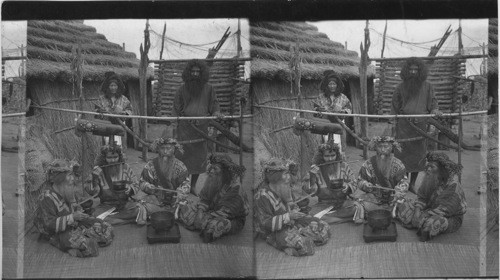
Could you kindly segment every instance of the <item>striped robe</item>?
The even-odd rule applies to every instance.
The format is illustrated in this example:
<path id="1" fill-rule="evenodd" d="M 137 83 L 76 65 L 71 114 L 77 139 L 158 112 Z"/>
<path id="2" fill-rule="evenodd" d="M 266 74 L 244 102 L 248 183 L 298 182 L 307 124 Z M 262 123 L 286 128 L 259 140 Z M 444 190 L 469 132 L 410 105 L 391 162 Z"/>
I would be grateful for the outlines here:
<path id="1" fill-rule="evenodd" d="M 73 256 L 84 257 L 98 256 L 98 246 L 108 246 L 112 241 L 114 236 L 113 229 L 109 224 L 101 220 L 93 218 L 88 218 L 80 222 L 75 221 L 71 208 L 58 193 L 55 192 L 52 187 L 49 187 L 42 192 L 39 198 L 39 207 L 35 217 L 34 224 L 41 234 L 49 239 L 50 244 L 58 248 L 63 251 L 71 251 Z"/>
<path id="2" fill-rule="evenodd" d="M 101 167 L 95 166 L 92 172 L 92 183 L 86 190 L 90 195 L 94 195 L 98 194 L 102 204 L 103 203 L 109 203 L 111 204 L 116 203 L 120 200 L 118 196 L 114 191 L 106 179 L 105 173 Z M 136 183 L 136 178 L 128 164 L 122 163 L 120 166 L 120 170 L 116 178 L 110 178 L 112 182 L 122 181 L 126 181 L 133 182 L 127 185 L 132 189 L 133 194 L 137 194 L 139 189 Z"/>
<path id="3" fill-rule="evenodd" d="M 306 216 L 297 220 L 291 220 L 287 208 L 281 198 L 264 183 L 262 183 L 256 193 L 254 199 L 254 222 L 255 230 L 268 244 L 293 256 L 298 256 L 313 255 L 315 250 L 315 245 L 322 245 L 326 244 L 330 237 L 330 229 L 327 223 L 311 216 Z"/>

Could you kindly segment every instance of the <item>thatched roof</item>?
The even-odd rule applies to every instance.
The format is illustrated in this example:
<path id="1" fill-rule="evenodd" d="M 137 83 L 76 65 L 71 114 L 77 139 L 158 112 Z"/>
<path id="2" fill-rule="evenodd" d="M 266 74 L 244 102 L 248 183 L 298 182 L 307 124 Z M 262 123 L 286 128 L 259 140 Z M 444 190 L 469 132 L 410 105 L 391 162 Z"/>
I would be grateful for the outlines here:
<path id="1" fill-rule="evenodd" d="M 95 28 L 84 24 L 83 21 L 58 21 L 28 21 L 27 28 L 27 54 L 28 58 L 27 65 L 27 79 L 33 78 L 53 80 L 71 81 L 72 74 L 70 69 L 70 65 L 72 60 L 72 48 L 80 45 L 83 51 L 83 81 L 95 81 L 99 82 L 104 80 L 104 72 L 113 71 L 120 75 L 125 80 L 138 80 L 139 76 L 138 73 L 139 61 L 134 53 L 124 51 L 120 45 L 108 41 L 104 35 L 97 33 Z M 149 79 L 153 78 L 153 71 L 149 68 Z"/>
<path id="2" fill-rule="evenodd" d="M 489 19 L 488 36 L 488 51 L 489 55 L 488 68 L 488 72 L 490 73 L 494 73 L 494 74 L 498 73 L 498 19 L 494 18 L 496 19 Z"/>
<path id="3" fill-rule="evenodd" d="M 342 44 L 330 40 L 327 35 L 318 31 L 317 27 L 303 22 L 250 22 L 250 29 L 251 55 L 253 59 L 251 63 L 251 74 L 253 78 L 279 79 L 288 80 L 289 76 L 290 46 L 294 45 L 298 41 L 301 57 L 301 74 L 303 79 L 313 80 L 317 80 L 321 79 L 325 70 L 332 70 L 337 74 L 345 78 L 359 77 L 359 68 L 360 59 L 358 55 L 355 51 L 346 50 Z M 373 67 L 368 67 L 368 76 L 374 76 L 375 72 Z"/>

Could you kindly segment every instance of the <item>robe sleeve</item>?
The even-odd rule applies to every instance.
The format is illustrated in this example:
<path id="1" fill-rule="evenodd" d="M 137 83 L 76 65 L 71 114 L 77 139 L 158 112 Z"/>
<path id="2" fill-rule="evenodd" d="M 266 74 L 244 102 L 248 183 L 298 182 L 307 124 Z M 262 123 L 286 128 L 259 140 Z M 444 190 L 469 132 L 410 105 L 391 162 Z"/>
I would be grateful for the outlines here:
<path id="1" fill-rule="evenodd" d="M 346 97 L 348 96 L 343 95 L 344 101 L 344 103 L 342 107 L 342 112 L 344 112 L 348 114 L 351 114 L 352 112 L 352 105 L 351 101 Z"/>
<path id="2" fill-rule="evenodd" d="M 209 210 L 210 202 L 214 196 L 212 187 L 211 186 L 206 186 L 200 191 L 199 196 L 200 199 L 197 205 L 197 208 L 202 211 L 205 212 Z"/>
<path id="3" fill-rule="evenodd" d="M 403 104 L 402 105 L 403 102 L 401 94 L 401 85 L 398 85 L 395 90 L 393 94 L 391 105 L 391 114 L 394 115 L 403 113 L 401 111 Z M 396 119 L 398 118 L 394 119 L 394 125 L 397 125 L 398 119 Z M 392 123 L 392 121 L 393 120 L 389 119 L 388 123 Z"/>
<path id="4" fill-rule="evenodd" d="M 341 171 L 342 173 L 342 174 L 341 178 L 344 179 L 344 182 L 348 187 L 351 191 L 351 193 L 353 193 L 357 190 L 357 186 L 356 182 L 354 178 L 354 175 L 352 171 L 349 166 L 350 165 L 345 164 Z"/>
<path id="5" fill-rule="evenodd" d="M 372 185 L 373 177 L 367 165 L 367 160 L 362 166 L 360 169 L 359 174 L 357 180 L 357 187 L 361 190 L 368 193 L 373 191 Z"/>
<path id="6" fill-rule="evenodd" d="M 158 184 L 158 180 L 155 173 L 154 172 L 154 168 L 152 162 L 148 162 L 145 166 L 141 174 L 141 177 L 139 181 L 139 189 L 148 194 L 156 194 L 156 190 L 155 189 Z"/>
<path id="7" fill-rule="evenodd" d="M 132 115 L 133 113 L 133 109 L 131 105 L 131 103 L 127 97 L 123 96 L 121 97 L 125 100 L 123 100 L 123 112 L 128 115 Z"/>
<path id="8" fill-rule="evenodd" d="M 72 214 L 67 215 L 58 217 L 57 210 L 56 206 L 52 200 L 52 199 L 48 197 L 44 197 L 41 201 L 39 211 L 41 211 L 40 216 L 43 227 L 47 233 L 51 235 L 66 231 L 69 225 L 71 225 L 75 222 Z"/>
<path id="9" fill-rule="evenodd" d="M 438 197 L 432 207 L 426 211 L 429 213 L 447 217 L 464 214 L 466 210 L 465 196 L 461 196 L 456 192 L 448 189 L 454 189 L 459 187 L 459 182 L 453 182 L 452 185 L 447 187 L 448 190 L 443 191 Z"/>
<path id="10" fill-rule="evenodd" d="M 128 187 L 129 185 L 132 191 L 132 194 L 137 194 L 139 190 L 139 187 L 137 183 L 137 179 L 132 170 L 129 166 L 128 164 L 124 164 L 124 173 L 123 175 L 125 180 L 133 183 L 128 184 Z"/>
<path id="11" fill-rule="evenodd" d="M 263 229 L 268 232 L 276 232 L 281 230 L 285 225 L 290 223 L 290 216 L 288 212 L 280 215 L 274 215 L 273 207 L 270 201 L 263 195 L 262 195 L 255 200 L 256 222 L 258 223 L 259 227 Z"/>

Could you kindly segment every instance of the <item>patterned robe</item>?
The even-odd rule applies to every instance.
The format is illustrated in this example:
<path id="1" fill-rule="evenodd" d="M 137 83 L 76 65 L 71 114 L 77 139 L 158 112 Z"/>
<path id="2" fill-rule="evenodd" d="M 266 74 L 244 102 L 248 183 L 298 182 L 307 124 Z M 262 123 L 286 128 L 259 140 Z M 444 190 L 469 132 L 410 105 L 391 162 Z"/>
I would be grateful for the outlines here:
<path id="1" fill-rule="evenodd" d="M 429 82 L 425 81 L 417 95 L 410 96 L 404 90 L 403 84 L 399 84 L 396 88 L 393 94 L 392 103 L 391 114 L 428 114 L 432 111 L 438 108 L 438 103 L 432 86 Z M 423 171 L 425 167 L 425 156 L 427 152 L 427 139 L 408 142 L 401 142 L 402 152 L 395 151 L 395 156 L 399 158 L 405 165 L 407 172 L 416 172 Z M 403 139 L 417 137 L 421 136 L 409 124 L 409 119 L 399 117 L 396 121 L 396 139 Z M 427 121 L 422 118 L 414 119 L 415 125 L 424 131 L 427 131 Z"/>
<path id="2" fill-rule="evenodd" d="M 463 220 L 463 216 L 466 212 L 467 205 L 464 192 L 456 177 L 451 179 L 445 184 L 441 184 L 434 189 L 426 188 L 428 189 L 421 188 L 418 190 L 417 199 L 405 201 L 402 205 L 398 207 L 397 216 L 402 222 L 405 227 L 410 228 L 416 228 L 429 232 L 431 237 L 435 236 L 441 233 L 446 233 L 453 232 L 459 229 Z"/>
<path id="3" fill-rule="evenodd" d="M 243 229 L 248 211 L 248 201 L 240 193 L 239 179 L 235 178 L 230 184 L 226 184 L 222 187 L 213 185 L 208 185 L 203 188 L 199 194 L 200 200 L 197 204 L 185 204 L 180 206 L 179 214 L 181 222 L 190 230 L 202 230 L 202 236 L 208 236 L 205 242 L 211 242 L 224 235 L 237 233 Z"/>
<path id="4" fill-rule="evenodd" d="M 339 96 L 334 96 L 332 93 L 328 98 L 324 93 L 320 93 L 318 97 L 315 102 L 326 109 L 326 112 L 337 113 L 343 113 L 352 114 L 352 105 L 350 101 L 347 96 L 342 93 L 339 94 Z M 346 149 L 346 134 L 345 133 L 341 134 L 333 134 L 333 138 L 336 143 L 340 143 L 343 151 Z M 334 117 L 327 117 L 330 121 L 334 121 Z M 339 120 L 343 121 L 344 117 L 339 117 Z M 328 139 L 325 135 L 324 138 L 326 142 Z"/>
<path id="5" fill-rule="evenodd" d="M 345 196 L 340 197 L 336 197 L 332 192 L 328 186 L 330 178 L 329 178 L 326 166 L 320 166 L 318 174 L 311 174 L 316 177 L 318 185 L 317 195 L 320 200 L 333 201 L 334 205 L 334 209 L 341 207 L 345 201 Z M 344 179 L 344 186 L 350 189 L 351 193 L 354 193 L 357 189 L 356 185 L 356 181 L 354 179 L 354 175 L 351 169 L 346 163 L 342 162 L 339 167 L 339 176 L 333 176 L 337 179 Z"/>
<path id="6" fill-rule="evenodd" d="M 388 169 L 388 174 L 383 174 L 376 166 L 376 156 L 372 156 L 370 159 L 364 162 L 359 172 L 358 181 L 358 188 L 368 194 L 361 197 L 366 200 L 365 207 L 368 206 L 366 202 L 378 205 L 388 205 L 393 199 L 394 192 L 370 187 L 371 184 L 393 189 L 397 191 L 396 195 L 403 197 L 406 193 L 409 186 L 407 177 L 405 167 L 401 161 L 395 157 L 392 157 L 392 161 L 390 166 Z M 367 209 L 368 211 L 374 209 Z"/>
<path id="7" fill-rule="evenodd" d="M 155 195 L 159 200 L 168 204 L 172 204 L 174 193 L 158 190 L 155 188 L 162 188 L 171 190 L 175 190 L 183 184 L 190 184 L 190 180 L 188 177 L 188 171 L 183 162 L 174 157 L 168 170 L 160 170 L 159 157 L 148 161 L 143 170 L 141 176 L 139 183 L 140 189 L 146 193 L 149 194 Z"/>
<path id="8" fill-rule="evenodd" d="M 101 220 L 93 218 L 88 218 L 82 221 L 75 221 L 72 209 L 52 187 L 48 187 L 41 194 L 39 200 L 39 207 L 34 222 L 35 225 L 42 235 L 49 238 L 50 244 L 65 252 L 70 252 L 72 255 L 80 257 L 90 257 L 98 255 L 98 246 L 108 246 L 112 241 L 114 236 L 113 229 L 109 224 Z"/>
<path id="9" fill-rule="evenodd" d="M 313 255 L 315 250 L 313 245 L 322 245 L 326 244 L 330 237 L 329 225 L 325 222 L 310 216 L 306 216 L 303 218 L 295 221 L 291 220 L 288 210 L 281 198 L 264 183 L 260 187 L 257 191 L 254 198 L 254 224 L 256 233 L 272 246 L 290 255 L 296 256 Z"/>
<path id="10" fill-rule="evenodd" d="M 92 185 L 85 190 L 91 195 L 95 195 L 97 194 L 100 199 L 101 205 L 98 206 L 94 214 L 96 216 L 108 210 L 112 207 L 116 207 L 119 213 L 110 218 L 110 222 L 114 223 L 113 219 L 132 220 L 136 218 L 137 214 L 137 209 L 134 202 L 130 200 L 128 196 L 122 191 L 115 191 L 113 188 L 113 182 L 124 181 L 131 182 L 127 184 L 132 190 L 130 195 L 137 194 L 139 190 L 136 182 L 136 178 L 128 164 L 122 162 L 117 176 L 113 177 L 109 176 L 101 167 L 95 166 L 92 172 Z"/>
<path id="11" fill-rule="evenodd" d="M 214 88 L 206 83 L 201 92 L 198 96 L 193 96 L 188 92 L 184 85 L 180 87 L 175 96 L 172 111 L 172 116 L 211 116 L 220 111 L 220 107 L 216 95 Z M 190 174 L 199 174 L 205 172 L 206 168 L 206 160 L 208 152 L 207 141 L 192 143 L 183 145 L 184 150 L 184 154 L 176 154 L 177 158 L 181 160 L 186 166 Z M 205 133 L 208 133 L 208 120 L 198 120 L 194 121 L 179 121 L 177 129 L 177 140 L 180 141 L 203 139 L 198 132 L 191 127 L 190 123 L 194 123 L 195 126 Z"/>
<path id="12" fill-rule="evenodd" d="M 100 95 L 99 98 L 99 105 L 112 114 L 115 113 L 119 112 L 118 108 L 120 108 L 122 112 L 126 113 L 128 115 L 132 115 L 132 110 L 131 103 L 127 97 L 123 95 L 117 98 L 111 97 L 113 98 L 108 98 L 104 95 Z"/>

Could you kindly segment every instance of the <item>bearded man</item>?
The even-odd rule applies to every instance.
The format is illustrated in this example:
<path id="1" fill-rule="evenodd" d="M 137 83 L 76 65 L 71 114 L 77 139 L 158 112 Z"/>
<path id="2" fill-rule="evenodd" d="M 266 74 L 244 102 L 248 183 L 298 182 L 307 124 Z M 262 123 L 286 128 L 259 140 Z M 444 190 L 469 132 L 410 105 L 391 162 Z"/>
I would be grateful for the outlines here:
<path id="1" fill-rule="evenodd" d="M 99 97 L 99 106 L 97 106 L 97 112 L 102 113 L 114 114 L 123 115 L 132 115 L 132 108 L 131 104 L 129 100 L 124 94 L 126 90 L 124 83 L 121 79 L 116 73 L 112 72 L 105 72 L 105 79 L 100 88 L 102 93 Z M 118 145 L 122 145 L 121 136 L 113 136 L 114 139 Z M 115 124 L 118 122 L 112 118 L 104 118 Z M 109 144 L 109 137 L 104 137 L 104 144 Z"/>
<path id="2" fill-rule="evenodd" d="M 427 155 L 427 161 L 426 170 L 422 184 L 417 193 L 417 199 L 408 200 L 398 207 L 397 217 L 405 227 L 418 229 L 417 233 L 420 237 L 420 241 L 426 242 L 439 234 L 454 232 L 460 228 L 467 206 L 465 195 L 457 178 L 461 171 L 462 166 L 451 161 L 447 155 L 443 153 L 434 152 Z"/>
<path id="3" fill-rule="evenodd" d="M 393 137 L 385 136 L 374 136 L 370 142 L 368 148 L 376 151 L 376 154 L 364 162 L 360 169 L 357 184 L 359 189 L 364 193 L 355 195 L 361 199 L 365 210 L 368 211 L 379 209 L 384 209 L 388 210 L 398 201 L 405 197 L 408 187 L 408 181 L 404 164 L 392 154 L 394 149 L 399 150 L 400 148 L 399 144 Z"/>
<path id="4" fill-rule="evenodd" d="M 331 70 L 324 71 L 324 77 L 320 84 L 321 92 L 318 97 L 313 103 L 313 105 L 317 111 L 323 112 L 352 114 L 352 105 L 347 96 L 343 94 L 344 89 L 344 85 L 341 79 Z M 337 134 L 333 134 L 333 138 L 336 143 L 341 143 L 342 150 L 345 150 L 346 144 L 346 136 L 344 132 L 342 135 Z M 329 116 L 328 119 L 332 122 L 336 122 L 335 118 Z M 344 123 L 343 116 L 338 118 Z"/>
<path id="5" fill-rule="evenodd" d="M 200 60 L 190 60 L 183 71 L 182 78 L 184 82 L 175 95 L 172 112 L 172 116 L 215 116 L 222 117 L 219 105 L 214 88 L 208 83 L 209 75 L 209 70 L 205 62 Z M 200 173 L 205 172 L 208 149 L 206 141 L 196 141 L 202 139 L 201 135 L 191 126 L 195 126 L 206 134 L 208 133 L 208 120 L 198 120 L 194 121 L 179 121 L 177 125 L 174 124 L 174 130 L 178 141 L 191 141 L 195 142 L 184 144 L 184 154 L 177 156 L 186 166 L 191 177 L 192 194 L 194 194 L 197 180 Z"/>
<path id="6" fill-rule="evenodd" d="M 43 238 L 48 239 L 50 244 L 63 251 L 77 257 L 93 257 L 98 255 L 98 247 L 108 246 L 112 241 L 114 236 L 112 225 L 99 219 L 93 218 L 82 212 L 81 207 L 73 207 L 75 196 L 74 182 L 75 178 L 74 173 L 77 166 L 66 160 L 56 159 L 47 166 L 47 180 L 44 185 L 42 193 L 39 199 L 39 206 L 36 213 L 34 223 Z"/>
<path id="7" fill-rule="evenodd" d="M 290 181 L 289 168 L 286 163 L 279 159 L 271 159 L 263 164 L 263 182 L 259 184 L 254 197 L 254 220 L 255 232 L 269 244 L 291 256 L 300 256 L 313 255 L 315 251 L 315 246 L 325 245 L 330 237 L 330 229 L 327 223 L 317 218 L 302 213 L 298 207 L 293 207 L 293 205 L 286 202 L 290 196 Z"/>
<path id="8" fill-rule="evenodd" d="M 438 103 L 433 88 L 432 84 L 426 81 L 428 73 L 427 67 L 421 59 L 413 57 L 408 59 L 402 67 L 400 75 L 403 82 L 397 86 L 393 94 L 391 112 L 391 114 L 403 115 L 414 114 L 431 114 L 442 115 L 438 108 Z M 413 191 L 417 177 L 419 172 L 424 170 L 425 162 L 425 156 L 427 152 L 427 139 L 412 141 L 402 143 L 402 151 L 395 151 L 395 156 L 403 162 L 406 168 L 407 172 L 411 173 L 410 184 L 410 189 Z M 419 137 L 422 136 L 408 124 L 412 122 L 423 131 L 427 131 L 427 121 L 422 118 L 409 119 L 405 118 L 397 118 L 392 135 L 399 139 Z"/>
<path id="9" fill-rule="evenodd" d="M 148 161 L 141 174 L 139 185 L 141 190 L 148 194 L 156 196 L 161 203 L 165 205 L 172 206 L 175 204 L 174 196 L 179 188 L 186 189 L 188 194 L 191 187 L 187 169 L 183 162 L 175 157 L 175 152 L 183 153 L 182 147 L 175 139 L 169 138 L 158 138 L 153 142 L 152 146 L 158 153 L 158 157 Z"/>
<path id="10" fill-rule="evenodd" d="M 204 243 L 212 242 L 226 235 L 239 233 L 243 229 L 248 212 L 248 201 L 244 192 L 241 188 L 239 180 L 244 174 L 246 168 L 235 163 L 227 154 L 220 153 L 216 153 L 209 156 L 207 170 L 208 176 L 202 189 L 199 195 L 200 199 L 198 203 L 186 203 L 179 205 L 177 218 L 187 229 L 201 231 L 200 235 Z"/>
<path id="11" fill-rule="evenodd" d="M 118 213 L 104 219 L 114 225 L 134 222 L 138 213 L 138 209 L 135 202 L 130 199 L 131 196 L 137 194 L 139 191 L 136 178 L 132 170 L 125 161 L 121 146 L 114 144 L 102 146 L 100 153 L 96 160 L 96 165 L 92 172 L 92 184 L 86 188 L 86 192 L 93 196 L 98 195 L 101 204 L 96 207 L 94 215 L 97 216 L 115 206 Z"/>

